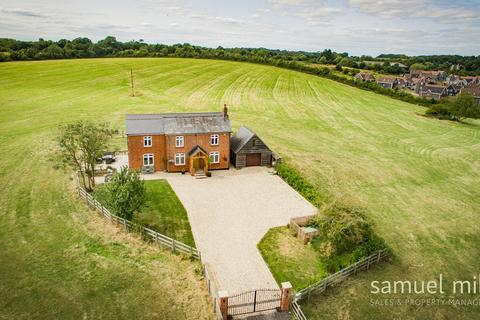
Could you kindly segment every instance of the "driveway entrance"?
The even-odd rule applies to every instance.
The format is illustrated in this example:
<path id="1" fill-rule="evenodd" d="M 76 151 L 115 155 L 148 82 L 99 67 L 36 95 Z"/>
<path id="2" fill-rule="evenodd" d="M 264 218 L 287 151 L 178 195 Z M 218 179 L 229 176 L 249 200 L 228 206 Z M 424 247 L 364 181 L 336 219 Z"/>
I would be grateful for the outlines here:
<path id="1" fill-rule="evenodd" d="M 212 171 L 212 178 L 204 179 L 193 179 L 189 176 L 177 174 L 168 174 L 167 179 L 186 209 L 188 214 L 197 248 L 201 251 L 203 259 L 213 267 L 218 281 L 220 290 L 226 290 L 232 295 L 261 288 L 279 288 L 257 248 L 257 244 L 269 229 L 273 227 L 288 225 L 290 218 L 313 214 L 317 209 L 289 186 L 279 177 L 270 173 L 273 170 L 263 167 L 250 167 L 239 170 Z"/>

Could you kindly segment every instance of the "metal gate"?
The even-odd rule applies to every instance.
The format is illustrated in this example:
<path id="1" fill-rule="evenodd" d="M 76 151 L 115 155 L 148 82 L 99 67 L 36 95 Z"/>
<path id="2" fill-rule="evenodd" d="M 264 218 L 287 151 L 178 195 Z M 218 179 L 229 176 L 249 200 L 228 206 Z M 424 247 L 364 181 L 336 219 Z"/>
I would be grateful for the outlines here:
<path id="1" fill-rule="evenodd" d="M 254 290 L 245 292 L 235 295 L 228 297 L 228 315 L 237 315 L 257 312 L 275 309 L 280 307 L 281 299 L 281 289 L 258 289 Z"/>

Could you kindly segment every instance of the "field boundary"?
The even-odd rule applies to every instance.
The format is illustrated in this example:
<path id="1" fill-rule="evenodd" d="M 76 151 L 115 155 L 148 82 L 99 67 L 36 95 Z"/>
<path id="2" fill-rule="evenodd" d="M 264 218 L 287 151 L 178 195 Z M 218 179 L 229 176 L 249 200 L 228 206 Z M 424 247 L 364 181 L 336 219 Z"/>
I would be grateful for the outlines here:
<path id="1" fill-rule="evenodd" d="M 217 320 L 223 320 L 218 299 L 218 285 L 211 266 L 202 260 L 201 252 L 197 249 L 181 242 L 143 226 L 131 222 L 112 213 L 82 187 L 77 183 L 77 189 L 79 196 L 85 199 L 88 206 L 96 210 L 105 218 L 109 221 L 123 227 L 127 231 L 139 231 L 146 237 L 154 242 L 171 249 L 174 253 L 178 252 L 187 255 L 200 261 L 204 278 L 207 285 L 209 294 L 212 300 L 214 310 Z"/>
<path id="2" fill-rule="evenodd" d="M 124 227 L 126 231 L 139 231 L 147 238 L 154 242 L 162 245 L 172 250 L 172 252 L 179 252 L 190 256 L 201 261 L 201 255 L 200 251 L 193 247 L 143 226 L 134 223 L 128 220 L 118 216 L 112 213 L 82 187 L 77 184 L 77 189 L 79 196 L 85 199 L 88 205 L 100 212 L 102 216 L 111 222 Z"/>
<path id="3" fill-rule="evenodd" d="M 298 320 L 308 320 L 301 308 L 299 302 L 306 297 L 309 298 L 312 292 L 320 293 L 325 292 L 328 287 L 333 287 L 342 282 L 351 275 L 363 270 L 365 270 L 386 260 L 390 257 L 387 249 L 382 249 L 367 257 L 321 280 L 314 284 L 295 293 L 291 305 L 291 310 L 295 319 Z"/>
<path id="4" fill-rule="evenodd" d="M 314 284 L 303 289 L 297 292 L 294 296 L 294 301 L 296 302 L 306 297 L 309 297 L 312 292 L 321 293 L 325 291 L 328 287 L 333 287 L 342 282 L 347 278 L 353 274 L 355 274 L 360 271 L 368 269 L 372 266 L 376 265 L 388 259 L 389 258 L 389 254 L 387 249 L 382 249 L 367 257 L 331 275 L 330 275 Z"/>

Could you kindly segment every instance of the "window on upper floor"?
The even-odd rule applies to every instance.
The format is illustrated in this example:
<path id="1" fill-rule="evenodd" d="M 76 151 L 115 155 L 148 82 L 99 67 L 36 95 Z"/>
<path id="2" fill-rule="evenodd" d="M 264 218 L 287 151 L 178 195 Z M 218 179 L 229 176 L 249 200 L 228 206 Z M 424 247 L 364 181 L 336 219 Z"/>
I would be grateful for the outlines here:
<path id="1" fill-rule="evenodd" d="M 218 145 L 219 143 L 219 135 L 217 134 L 212 134 L 211 137 L 211 145 Z"/>
<path id="2" fill-rule="evenodd" d="M 176 136 L 175 139 L 175 143 L 176 147 L 184 147 L 184 136 Z"/>
<path id="3" fill-rule="evenodd" d="M 209 159 L 210 163 L 215 164 L 215 163 L 219 163 L 220 161 L 220 153 L 218 151 L 214 151 L 209 153 Z"/>
<path id="4" fill-rule="evenodd" d="M 145 136 L 143 140 L 144 142 L 144 147 L 151 147 L 152 145 L 152 137 L 150 136 Z"/>
<path id="5" fill-rule="evenodd" d="M 181 165 L 185 165 L 185 153 L 178 153 L 176 154 L 175 155 L 175 165 L 179 166 Z"/>

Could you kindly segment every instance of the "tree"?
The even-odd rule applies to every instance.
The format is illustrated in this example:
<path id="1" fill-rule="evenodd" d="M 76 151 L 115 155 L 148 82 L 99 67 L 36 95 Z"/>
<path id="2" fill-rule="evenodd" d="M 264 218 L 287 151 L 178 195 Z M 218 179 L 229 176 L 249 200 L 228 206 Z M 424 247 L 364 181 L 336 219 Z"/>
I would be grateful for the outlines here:
<path id="1" fill-rule="evenodd" d="M 102 157 L 107 147 L 107 143 L 113 132 L 105 123 L 97 125 L 93 123 L 85 121 L 78 121 L 75 123 L 59 127 L 61 132 L 58 141 L 60 146 L 61 154 L 64 163 L 70 166 L 78 172 L 83 187 L 88 191 L 93 191 L 95 184 L 94 180 L 95 172 L 95 167 L 97 159 Z"/>
<path id="2" fill-rule="evenodd" d="M 327 64 L 327 58 L 324 56 L 322 56 L 319 60 L 318 58 L 318 63 L 321 64 Z"/>
<path id="3" fill-rule="evenodd" d="M 107 205 L 119 216 L 128 220 L 132 219 L 133 214 L 139 211 L 145 203 L 146 199 L 146 188 L 143 180 L 141 180 L 138 172 L 132 171 L 126 167 L 123 167 L 120 172 L 114 173 L 110 181 L 107 185 Z"/>
<path id="4" fill-rule="evenodd" d="M 460 119 L 466 118 L 479 119 L 480 117 L 480 107 L 475 100 L 475 98 L 472 94 L 466 93 L 459 94 L 450 108 L 450 112 L 455 118 Z"/>

